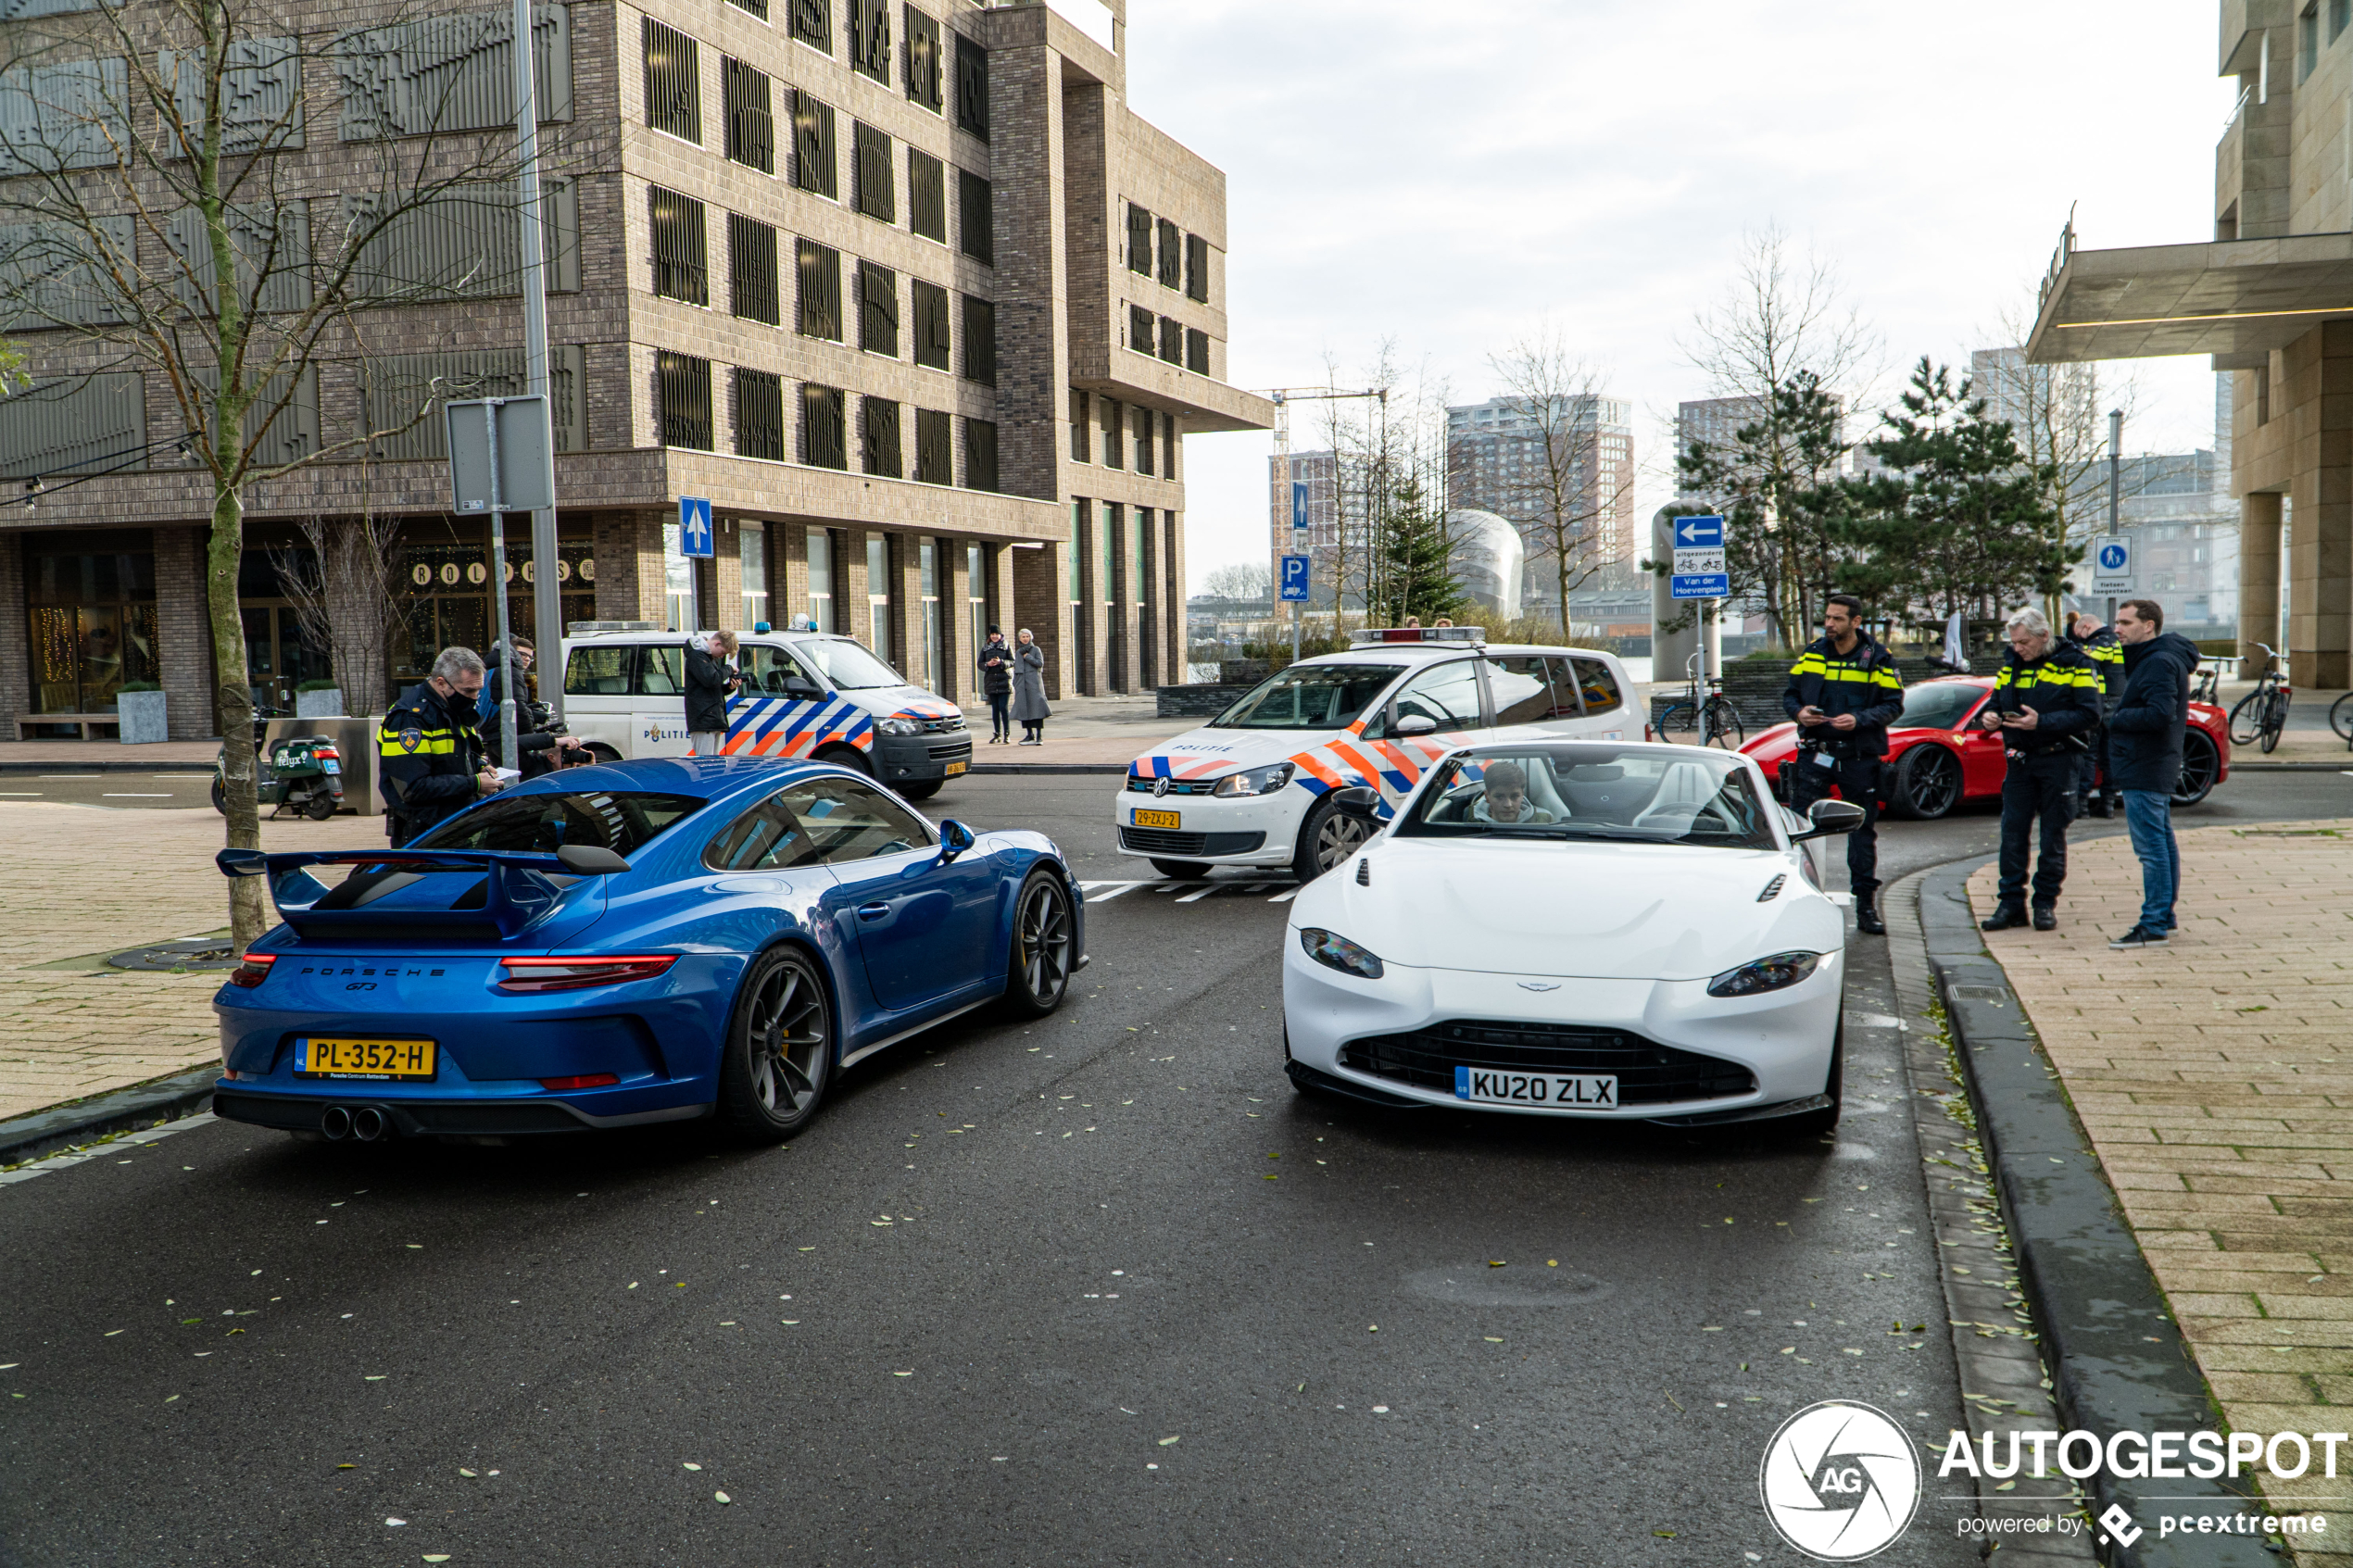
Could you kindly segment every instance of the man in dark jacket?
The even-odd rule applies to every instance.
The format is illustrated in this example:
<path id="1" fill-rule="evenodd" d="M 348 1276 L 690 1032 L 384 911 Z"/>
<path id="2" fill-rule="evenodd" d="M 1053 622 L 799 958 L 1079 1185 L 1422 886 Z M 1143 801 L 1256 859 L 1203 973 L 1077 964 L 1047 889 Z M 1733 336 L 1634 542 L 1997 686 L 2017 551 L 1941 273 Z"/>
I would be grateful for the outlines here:
<path id="1" fill-rule="evenodd" d="M 441 651 L 427 680 L 403 694 L 382 719 L 379 740 L 379 779 L 386 808 L 386 833 L 395 848 L 405 845 L 502 784 L 482 750 L 476 731 L 477 703 L 486 674 L 482 658 L 471 649 L 455 646 Z"/>
<path id="2" fill-rule="evenodd" d="M 2039 823 L 2040 846 L 2034 867 L 2032 922 L 2036 931 L 2056 928 L 2056 904 L 2066 876 L 2066 833 L 2072 815 L 2086 736 L 2100 721 L 2101 679 L 2090 658 L 2054 635 L 2042 611 L 2030 608 L 2013 613 L 2007 624 L 2009 650 L 1978 722 L 2003 734 L 2008 762 L 2002 793 L 1998 907 L 1982 925 L 1990 932 L 2027 924 L 2028 845 Z"/>
<path id="3" fill-rule="evenodd" d="M 535 659 L 534 646 L 526 638 L 513 638 L 513 661 L 521 677 L 516 699 L 517 766 L 520 775 L 527 779 L 585 759 L 563 754 L 577 752 L 583 744 L 575 737 L 536 727 L 544 710 L 533 700 L 529 672 Z M 484 757 L 494 764 L 504 765 L 504 734 L 502 708 L 506 662 L 494 644 L 488 681 L 477 704 L 479 735 Z"/>
<path id="4" fill-rule="evenodd" d="M 2133 599 L 2119 607 L 2115 628 L 2122 643 L 2124 673 L 2120 699 L 2109 720 L 2111 776 L 2120 789 L 2131 841 L 2143 868 L 2144 903 L 2134 928 L 2110 942 L 2111 948 L 2133 949 L 2166 945 L 2175 922 L 2174 905 L 2180 887 L 2180 855 L 2170 817 L 2171 795 L 2182 772 L 2190 678 L 2200 658 L 2195 645 L 2178 633 L 2162 633 L 2162 609 L 2154 600 Z"/>
<path id="5" fill-rule="evenodd" d="M 736 656 L 738 645 L 735 633 L 722 630 L 690 641 L 686 653 L 685 706 L 686 725 L 696 756 L 721 756 L 728 725 L 727 702 L 740 678 L 727 661 Z"/>
<path id="6" fill-rule="evenodd" d="M 977 664 L 983 679 L 983 691 L 989 703 L 992 720 L 991 744 L 1011 743 L 1010 702 L 1013 686 L 1013 656 L 999 626 L 991 625 L 987 628 L 988 641 L 978 657 Z"/>
<path id="7" fill-rule="evenodd" d="M 2087 737 L 2088 750 L 2080 768 L 2079 813 L 2110 819 L 2117 809 L 2119 791 L 2109 766 L 2107 716 L 2113 713 L 2123 690 L 2123 646 L 2118 633 L 2088 612 L 2079 612 L 2070 619 L 2068 641 L 2093 661 L 2102 682 L 2102 723 Z"/>
<path id="8" fill-rule="evenodd" d="M 1826 603 L 1823 621 L 1826 634 L 1807 646 L 1792 667 L 1783 700 L 1785 709 L 1798 726 L 1798 750 L 1790 781 L 1791 803 L 1801 814 L 1836 787 L 1843 800 L 1864 807 L 1863 824 L 1848 837 L 1847 858 L 1858 931 L 1868 935 L 1884 935 L 1884 925 L 1876 910 L 1876 827 L 1887 725 L 1901 713 L 1903 687 L 1890 655 L 1860 631 L 1861 602 L 1853 596 L 1835 594 Z"/>

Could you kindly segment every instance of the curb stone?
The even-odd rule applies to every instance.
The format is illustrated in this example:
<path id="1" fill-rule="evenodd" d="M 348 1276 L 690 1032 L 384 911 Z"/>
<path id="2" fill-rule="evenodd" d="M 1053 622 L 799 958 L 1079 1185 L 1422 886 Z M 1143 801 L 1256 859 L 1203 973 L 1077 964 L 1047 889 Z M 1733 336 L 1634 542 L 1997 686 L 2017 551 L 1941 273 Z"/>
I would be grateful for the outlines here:
<path id="1" fill-rule="evenodd" d="M 2018 1261 L 2020 1281 L 2047 1349 L 2057 1404 L 2069 1425 L 2106 1436 L 2117 1431 L 2192 1430 L 2216 1424 L 2217 1409 L 2094 1152 L 1999 964 L 1985 952 L 1967 895 L 1966 881 L 1989 857 L 1980 857 L 1926 872 L 1919 888 L 1919 921 Z M 2131 1546 L 2107 1539 L 2102 1558 L 2116 1568 L 2250 1568 L 2281 1561 L 2260 1535 L 2159 1537 L 2148 1496 L 2253 1503 L 2259 1517 L 2261 1501 L 2215 1480 L 2119 1478 L 2102 1473 L 2085 1482 L 2094 1516 L 2120 1504 L 2145 1530 Z"/>
<path id="2" fill-rule="evenodd" d="M 112 1135 L 182 1118 L 208 1109 L 220 1071 L 216 1065 L 204 1067 L 0 1122 L 0 1169 L 15 1165 Z"/>

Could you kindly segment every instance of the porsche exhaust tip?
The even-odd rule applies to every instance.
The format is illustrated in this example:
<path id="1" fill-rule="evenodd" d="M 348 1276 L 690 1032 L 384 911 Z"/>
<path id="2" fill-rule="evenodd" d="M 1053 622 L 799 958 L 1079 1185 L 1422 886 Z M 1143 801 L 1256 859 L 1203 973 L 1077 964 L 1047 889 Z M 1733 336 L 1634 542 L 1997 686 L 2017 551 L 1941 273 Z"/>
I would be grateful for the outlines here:
<path id="1" fill-rule="evenodd" d="M 350 1135 L 353 1130 L 353 1116 L 345 1107 L 331 1106 L 321 1114 L 320 1130 L 330 1141 L 340 1141 Z"/>
<path id="2" fill-rule="evenodd" d="M 371 1142 L 383 1137 L 389 1128 L 384 1111 L 372 1107 L 365 1107 L 350 1113 L 348 1118 L 351 1135 L 360 1141 Z"/>

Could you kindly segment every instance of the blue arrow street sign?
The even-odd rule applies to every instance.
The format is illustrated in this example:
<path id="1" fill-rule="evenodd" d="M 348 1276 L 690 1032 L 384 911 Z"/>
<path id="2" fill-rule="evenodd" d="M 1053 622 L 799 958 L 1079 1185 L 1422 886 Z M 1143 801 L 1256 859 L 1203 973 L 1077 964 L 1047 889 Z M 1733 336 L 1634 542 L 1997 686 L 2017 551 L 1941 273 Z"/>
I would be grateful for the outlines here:
<path id="1" fill-rule="evenodd" d="M 1670 579 L 1671 596 L 1674 599 L 1721 598 L 1730 596 L 1729 574 L 1707 574 L 1672 575 Z"/>
<path id="2" fill-rule="evenodd" d="M 1287 554 L 1279 557 L 1281 571 L 1278 600 L 1285 602 L 1305 602 L 1309 597 L 1310 556 Z"/>
<path id="3" fill-rule="evenodd" d="M 681 496 L 679 507 L 681 555 L 690 558 L 709 558 L 716 555 L 711 501 L 704 497 Z"/>
<path id="4" fill-rule="evenodd" d="M 1674 546 L 1679 549 L 1700 548 L 1722 549 L 1724 542 L 1724 519 L 1720 516 L 1692 516 L 1675 520 Z"/>
<path id="5" fill-rule="evenodd" d="M 1302 481 L 1292 481 L 1290 487 L 1291 525 L 1294 530 L 1305 530 L 1310 527 L 1309 509 L 1309 487 L 1307 483 Z"/>

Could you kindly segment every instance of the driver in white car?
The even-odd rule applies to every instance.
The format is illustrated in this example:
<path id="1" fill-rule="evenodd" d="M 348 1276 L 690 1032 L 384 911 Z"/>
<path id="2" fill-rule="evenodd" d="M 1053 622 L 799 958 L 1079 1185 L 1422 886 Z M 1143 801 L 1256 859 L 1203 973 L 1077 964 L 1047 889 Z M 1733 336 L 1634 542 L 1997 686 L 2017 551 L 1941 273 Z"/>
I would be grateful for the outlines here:
<path id="1" fill-rule="evenodd" d="M 1476 821 L 1505 825 L 1524 823 L 1552 823 L 1558 820 L 1554 814 L 1528 799 L 1528 780 L 1523 765 L 1505 759 L 1487 763 L 1483 772 L 1484 794 L 1471 808 L 1471 816 Z"/>

